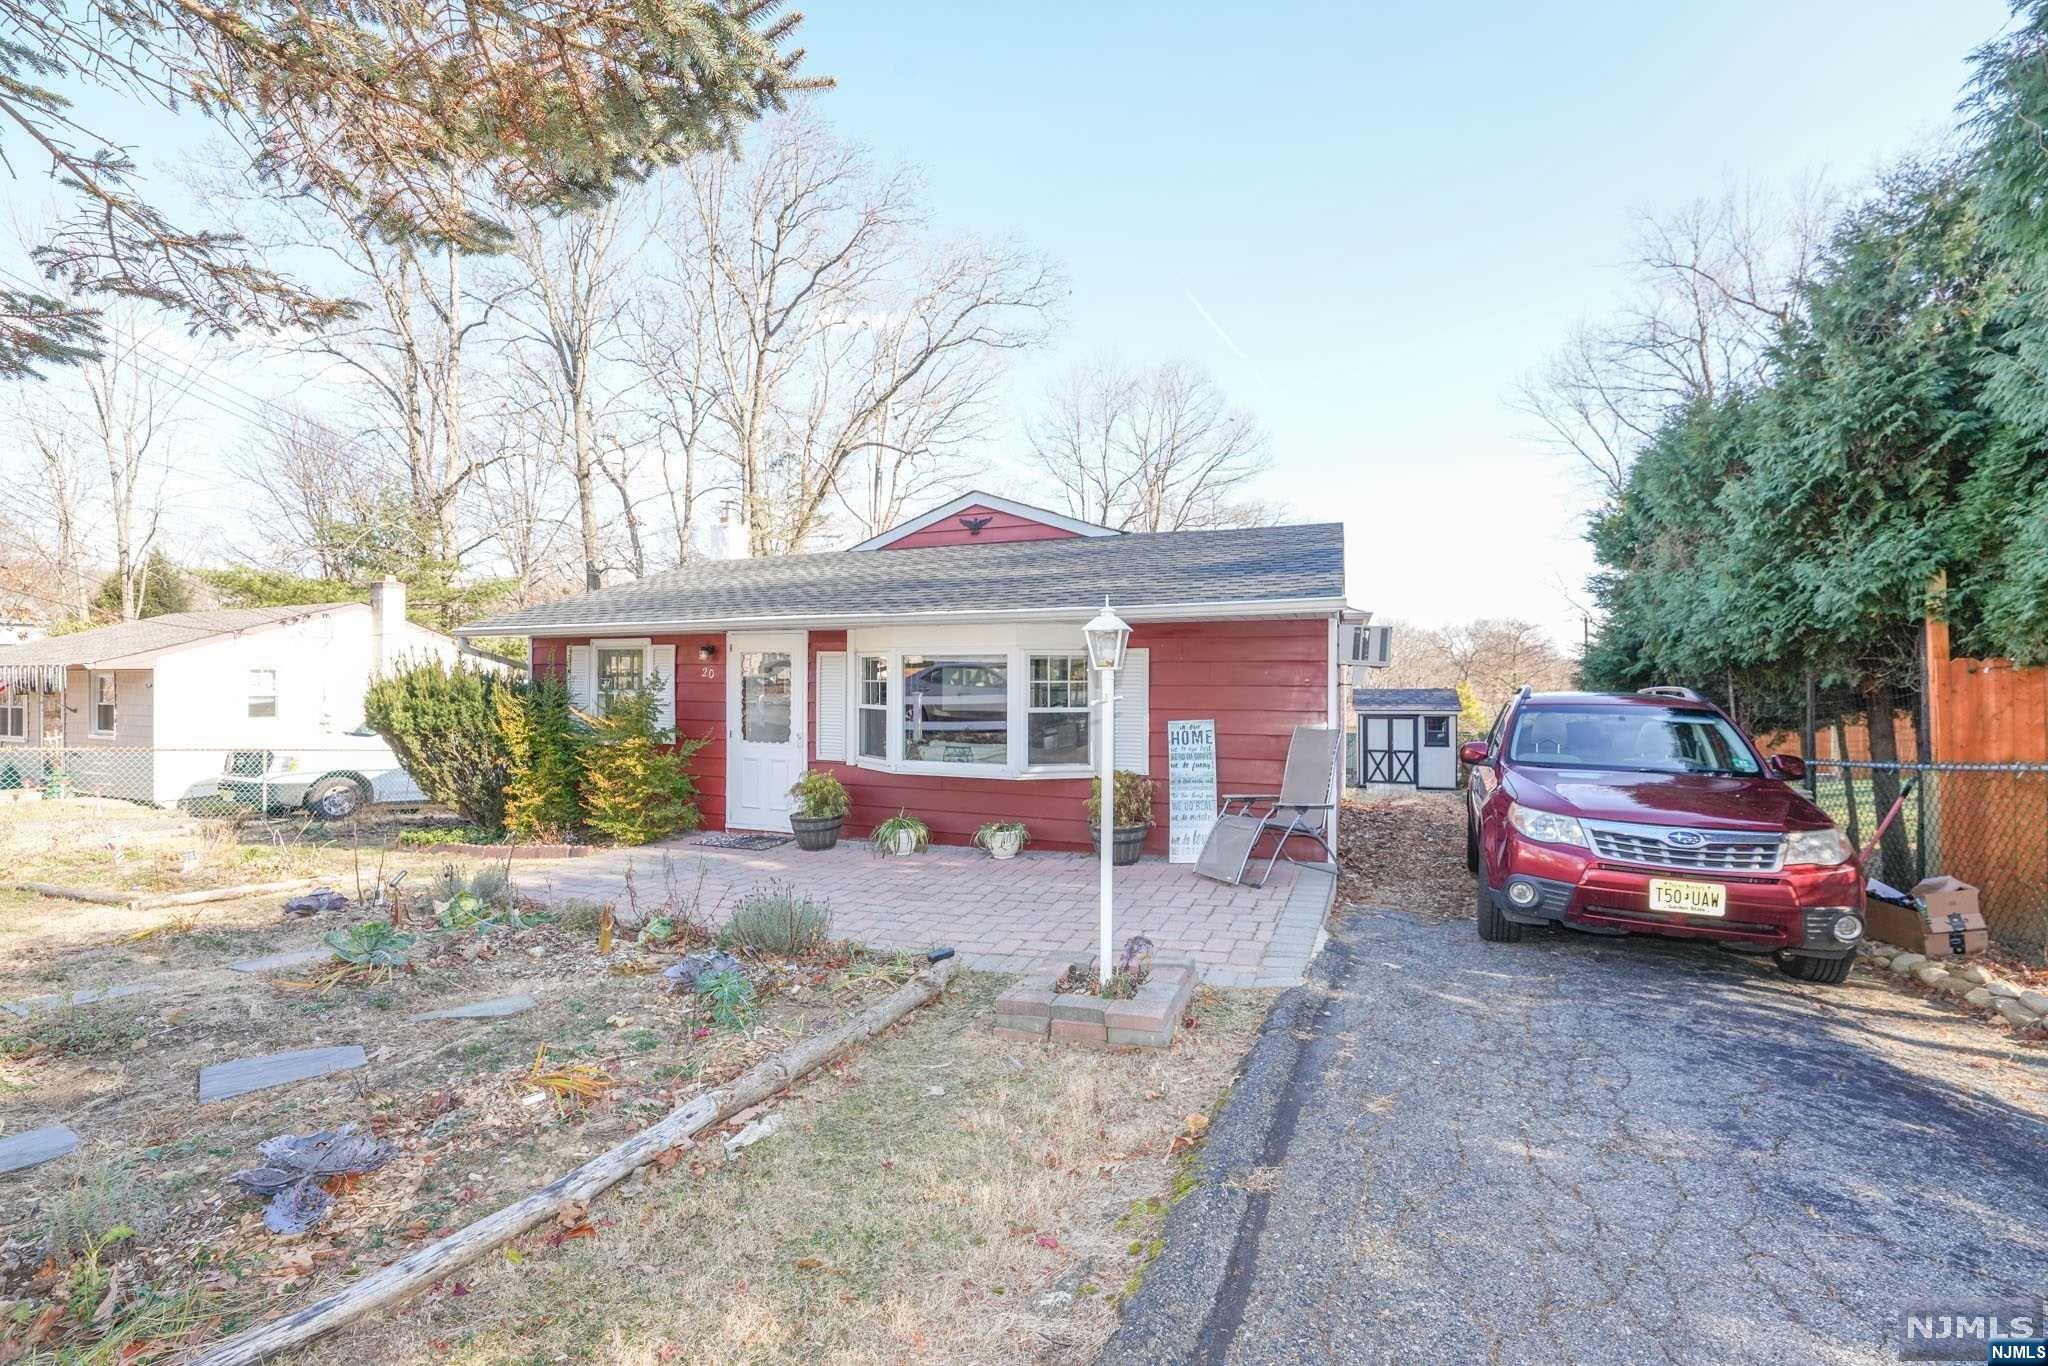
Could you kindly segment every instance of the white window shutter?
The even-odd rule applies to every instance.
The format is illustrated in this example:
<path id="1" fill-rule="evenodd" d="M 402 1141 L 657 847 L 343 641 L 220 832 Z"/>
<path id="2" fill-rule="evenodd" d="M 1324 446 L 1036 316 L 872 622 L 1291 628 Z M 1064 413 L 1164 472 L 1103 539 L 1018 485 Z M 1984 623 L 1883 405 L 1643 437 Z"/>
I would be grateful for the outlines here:
<path id="1" fill-rule="evenodd" d="M 659 679 L 659 685 L 656 691 L 656 725 L 666 729 L 673 729 L 675 725 L 676 703 L 676 646 L 669 644 L 651 646 L 648 672 L 650 680 Z"/>
<path id="2" fill-rule="evenodd" d="M 1149 775 L 1149 649 L 1127 649 L 1124 667 L 1116 673 L 1116 695 L 1114 723 L 1114 768 Z M 1090 670 L 1091 695 L 1099 689 L 1100 672 Z"/>
<path id="3" fill-rule="evenodd" d="M 572 707 L 587 713 L 593 713 L 596 707 L 595 653 L 593 646 L 587 645 L 569 645 L 568 652 L 567 683 Z"/>
<path id="4" fill-rule="evenodd" d="M 842 651 L 821 651 L 816 656 L 816 720 L 813 732 L 816 758 L 820 761 L 843 762 L 847 761 L 847 654 Z"/>

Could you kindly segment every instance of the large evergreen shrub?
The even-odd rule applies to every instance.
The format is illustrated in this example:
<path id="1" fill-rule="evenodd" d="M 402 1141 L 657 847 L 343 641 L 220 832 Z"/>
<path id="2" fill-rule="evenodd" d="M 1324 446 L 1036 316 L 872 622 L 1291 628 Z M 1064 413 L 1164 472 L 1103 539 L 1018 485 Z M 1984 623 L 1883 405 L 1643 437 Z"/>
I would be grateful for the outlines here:
<path id="1" fill-rule="evenodd" d="M 456 810 L 466 821 L 496 832 L 505 828 L 505 790 L 511 766 L 494 696 L 517 685 L 459 663 L 453 669 L 436 660 L 410 665 L 373 682 L 365 697 L 365 722 L 389 743 L 401 764 L 427 796 Z"/>
<path id="2" fill-rule="evenodd" d="M 499 687 L 494 697 L 498 728 L 507 752 L 508 773 L 505 791 L 505 830 L 519 840 L 554 841 L 583 824 L 579 789 L 582 727 L 573 714 L 566 686 L 555 680 L 543 680 L 520 687 Z"/>

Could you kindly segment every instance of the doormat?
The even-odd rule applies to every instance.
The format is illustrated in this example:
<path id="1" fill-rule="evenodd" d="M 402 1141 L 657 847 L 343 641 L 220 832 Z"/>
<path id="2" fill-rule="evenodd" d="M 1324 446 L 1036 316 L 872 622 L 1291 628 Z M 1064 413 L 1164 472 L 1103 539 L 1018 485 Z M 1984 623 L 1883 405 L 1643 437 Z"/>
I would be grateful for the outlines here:
<path id="1" fill-rule="evenodd" d="M 710 833 L 691 841 L 696 846 L 715 849 L 754 851 L 770 849 L 791 842 L 794 836 L 769 834 Z"/>

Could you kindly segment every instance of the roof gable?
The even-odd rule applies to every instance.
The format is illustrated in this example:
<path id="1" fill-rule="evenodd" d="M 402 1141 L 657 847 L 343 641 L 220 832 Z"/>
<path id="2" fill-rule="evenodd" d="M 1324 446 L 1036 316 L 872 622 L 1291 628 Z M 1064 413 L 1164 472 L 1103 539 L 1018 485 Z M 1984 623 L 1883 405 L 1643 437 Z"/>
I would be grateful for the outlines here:
<path id="1" fill-rule="evenodd" d="M 983 545 L 1080 537 L 1106 537 L 1124 534 L 1112 528 L 1088 522 L 1057 512 L 978 491 L 973 491 L 921 513 L 849 549 L 858 551 L 968 544 Z"/>

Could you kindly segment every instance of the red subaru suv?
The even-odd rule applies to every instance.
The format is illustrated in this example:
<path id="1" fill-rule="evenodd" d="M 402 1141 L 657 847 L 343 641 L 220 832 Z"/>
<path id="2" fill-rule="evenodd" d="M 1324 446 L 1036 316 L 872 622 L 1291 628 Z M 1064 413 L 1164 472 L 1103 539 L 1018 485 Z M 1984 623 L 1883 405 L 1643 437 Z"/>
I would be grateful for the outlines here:
<path id="1" fill-rule="evenodd" d="M 1846 979 L 1864 929 L 1861 877 L 1852 845 L 1823 812 L 1790 784 L 1805 775 L 1803 760 L 1786 754 L 1764 759 L 1724 713 L 1689 689 L 1658 687 L 1635 694 L 1522 693 L 1501 712 L 1488 739 L 1464 744 L 1460 756 L 1469 766 L 1467 860 L 1477 877 L 1478 930 L 1483 940 L 1515 941 L 1524 926 L 1554 923 L 1599 934 L 1645 933 L 1717 941 L 1730 948 L 1771 953 L 1791 977 L 1833 984 Z"/>

